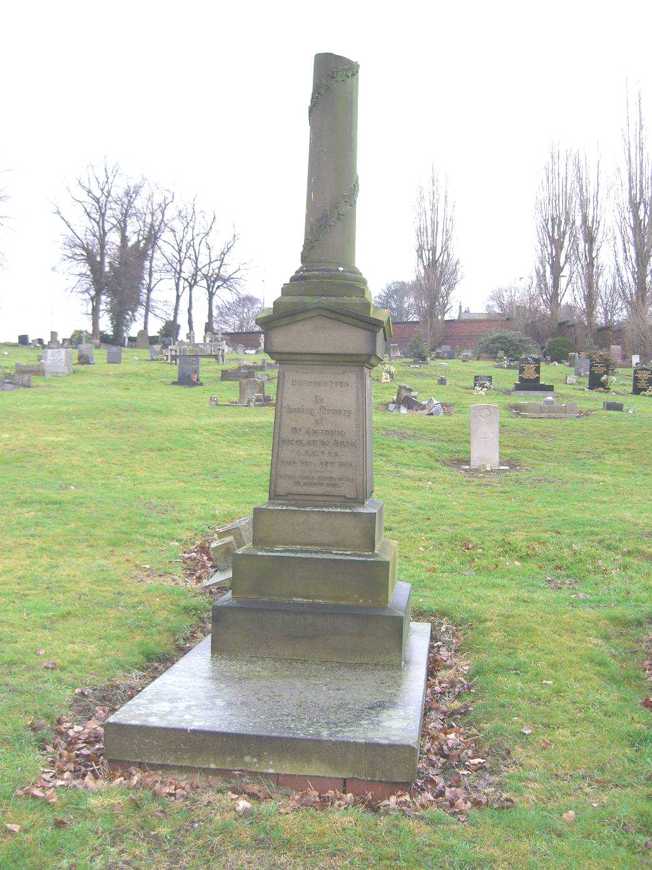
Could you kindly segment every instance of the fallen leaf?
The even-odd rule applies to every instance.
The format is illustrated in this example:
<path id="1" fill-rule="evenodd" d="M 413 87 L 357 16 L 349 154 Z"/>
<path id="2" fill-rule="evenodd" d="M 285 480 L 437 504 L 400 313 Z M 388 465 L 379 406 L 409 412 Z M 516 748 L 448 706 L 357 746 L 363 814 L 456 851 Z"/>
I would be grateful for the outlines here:
<path id="1" fill-rule="evenodd" d="M 5 823 L 5 829 L 9 832 L 13 834 L 17 834 L 21 831 L 21 827 L 20 825 L 11 823 L 7 823 L 6 825 Z"/>
<path id="2" fill-rule="evenodd" d="M 642 702 L 642 706 L 643 706 L 648 709 L 652 709 L 652 697 L 646 697 Z"/>
<path id="3" fill-rule="evenodd" d="M 570 824 L 575 822 L 576 816 L 575 812 L 572 810 L 568 810 L 570 811 L 565 812 L 562 817 L 566 823 Z"/>
<path id="4" fill-rule="evenodd" d="M 546 738 L 542 738 L 541 745 L 543 749 L 548 749 L 553 745 L 551 741 Z"/>
<path id="5" fill-rule="evenodd" d="M 42 667 L 45 669 L 52 670 L 57 669 L 58 665 L 55 661 L 50 660 L 43 663 Z"/>
<path id="6" fill-rule="evenodd" d="M 57 818 L 55 817 L 53 821 L 56 828 L 64 828 L 68 827 L 70 823 L 65 819 L 63 818 Z"/>
<path id="7" fill-rule="evenodd" d="M 528 727 L 525 727 L 521 729 L 521 733 L 522 733 L 527 736 L 531 735 L 533 733 L 532 729 Z"/>
<path id="8" fill-rule="evenodd" d="M 245 817 L 251 815 L 252 809 L 252 804 L 245 799 L 241 798 L 236 802 L 235 806 L 235 810 L 238 815 Z"/>
<path id="9" fill-rule="evenodd" d="M 45 649 L 41 648 L 40 648 L 36 650 L 36 654 L 37 656 L 41 656 L 45 655 Z"/>

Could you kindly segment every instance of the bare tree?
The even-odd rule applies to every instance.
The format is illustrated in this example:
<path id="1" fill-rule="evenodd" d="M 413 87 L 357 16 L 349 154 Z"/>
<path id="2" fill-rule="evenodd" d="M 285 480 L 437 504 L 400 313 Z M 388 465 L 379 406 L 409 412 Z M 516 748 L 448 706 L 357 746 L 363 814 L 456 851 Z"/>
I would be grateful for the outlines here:
<path id="1" fill-rule="evenodd" d="M 150 190 L 147 199 L 145 210 L 145 215 L 150 241 L 150 245 L 145 274 L 143 290 L 143 328 L 145 333 L 149 334 L 149 321 L 150 313 L 156 313 L 153 309 L 153 293 L 165 278 L 161 254 L 161 243 L 167 224 L 167 216 L 174 199 L 173 194 L 168 191 L 156 191 Z"/>
<path id="2" fill-rule="evenodd" d="M 115 229 L 116 240 L 110 251 L 106 289 L 106 307 L 110 318 L 114 340 L 122 344 L 141 304 L 141 295 L 146 263 L 149 257 L 152 243 L 148 218 L 142 204 L 144 182 L 140 181 L 132 184 L 127 184 L 119 191 L 114 193 L 111 208 L 113 225 Z"/>
<path id="3" fill-rule="evenodd" d="M 187 293 L 188 332 L 194 334 L 194 291 L 200 282 L 202 275 L 202 269 L 206 261 L 206 242 L 212 231 L 215 223 L 215 214 L 207 217 L 197 209 L 196 199 L 188 205 L 179 207 L 173 217 L 167 224 L 161 239 L 160 249 L 165 271 L 173 286 L 175 298 L 172 321 L 178 333 L 180 305 L 182 297 Z"/>
<path id="4" fill-rule="evenodd" d="M 242 278 L 243 264 L 232 262 L 232 257 L 238 238 L 235 232 L 230 237 L 220 244 L 212 233 L 207 237 L 204 245 L 206 257 L 200 271 L 200 283 L 206 291 L 207 299 L 207 324 L 212 332 L 214 328 L 215 306 L 216 299 L 222 292 L 237 296 Z"/>
<path id="5" fill-rule="evenodd" d="M 600 164 L 598 159 L 591 170 L 587 158 L 576 154 L 574 163 L 577 221 L 574 249 L 575 268 L 574 273 L 574 297 L 581 316 L 586 326 L 589 343 L 593 342 L 599 309 L 604 267 L 601 254 L 605 236 L 603 213 Z"/>
<path id="6" fill-rule="evenodd" d="M 651 329 L 648 319 L 652 299 L 651 282 L 652 250 L 652 169 L 643 119 L 641 94 L 639 92 L 636 117 L 632 119 L 630 113 L 629 98 L 626 107 L 626 125 L 623 132 L 624 166 L 619 173 L 619 185 L 616 208 L 616 275 L 622 300 L 627 310 L 636 350 L 647 353 L 652 345 Z"/>
<path id="7" fill-rule="evenodd" d="M 429 187 L 418 190 L 415 227 L 416 241 L 416 270 L 415 293 L 416 310 L 425 328 L 425 338 L 430 349 L 437 344 L 443 331 L 443 320 L 452 307 L 452 296 L 461 276 L 460 263 L 454 252 L 454 207 L 450 201 L 446 185 L 441 183 L 433 167 Z"/>
<path id="8" fill-rule="evenodd" d="M 119 175 L 119 166 L 105 164 L 100 168 L 89 167 L 86 176 L 77 179 L 72 189 L 68 191 L 71 202 L 70 210 L 66 215 L 58 205 L 54 210 L 65 226 L 63 241 L 63 257 L 76 280 L 74 289 L 89 301 L 93 338 L 99 340 L 100 334 L 100 317 L 107 288 L 109 255 L 115 217 L 112 207 L 113 192 Z"/>
<path id="9" fill-rule="evenodd" d="M 256 317 L 262 309 L 262 300 L 250 294 L 244 294 L 226 301 L 217 307 L 217 318 L 220 328 L 226 332 L 239 332 L 252 331 L 256 329 Z"/>
<path id="10" fill-rule="evenodd" d="M 573 253 L 575 245 L 575 202 L 571 154 L 567 151 L 562 153 L 556 145 L 551 149 L 535 204 L 537 239 L 537 253 L 535 271 L 537 291 L 550 319 L 551 329 L 555 329 L 561 317 L 562 305 L 573 278 Z"/>
<path id="11" fill-rule="evenodd" d="M 406 321 L 416 319 L 417 315 L 415 296 L 416 286 L 414 281 L 391 281 L 383 289 L 375 298 L 376 305 L 389 311 L 392 318 L 396 321 Z"/>
<path id="12" fill-rule="evenodd" d="M 616 269 L 612 268 L 603 278 L 600 284 L 600 290 L 598 299 L 597 314 L 598 321 L 601 326 L 613 328 L 621 319 L 624 313 L 624 307 L 622 298 L 619 278 Z"/>

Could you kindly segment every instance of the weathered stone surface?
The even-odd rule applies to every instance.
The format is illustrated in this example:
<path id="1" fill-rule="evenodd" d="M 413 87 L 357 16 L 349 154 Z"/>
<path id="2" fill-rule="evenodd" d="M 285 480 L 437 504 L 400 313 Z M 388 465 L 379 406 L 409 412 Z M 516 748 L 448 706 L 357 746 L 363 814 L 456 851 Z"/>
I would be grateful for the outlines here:
<path id="1" fill-rule="evenodd" d="M 375 552 L 383 539 L 383 504 L 380 500 L 370 499 L 361 505 L 303 506 L 273 502 L 254 508 L 253 535 L 253 544 L 255 548 L 289 547 L 321 549 L 338 551 L 370 553 Z"/>
<path id="2" fill-rule="evenodd" d="M 365 502 L 373 491 L 370 419 L 371 388 L 368 370 L 361 366 L 353 366 L 282 364 L 279 371 L 270 486 L 270 499 L 282 499 L 294 501 Z"/>
<path id="3" fill-rule="evenodd" d="M 45 376 L 45 369 L 43 363 L 34 363 L 22 364 L 17 362 L 15 365 L 15 372 L 18 374 L 26 374 L 34 376 Z"/>
<path id="4" fill-rule="evenodd" d="M 72 348 L 62 348 L 52 349 L 46 348 L 43 353 L 43 362 L 44 372 L 46 377 L 67 375 L 71 374 L 73 369 L 72 356 Z"/>
<path id="5" fill-rule="evenodd" d="M 137 333 L 136 344 L 136 348 L 149 348 L 149 338 L 147 333 L 143 328 Z"/>
<path id="6" fill-rule="evenodd" d="M 257 549 L 247 546 L 233 555 L 233 581 L 232 586 L 234 598 L 259 598 L 277 600 L 313 601 L 323 603 L 341 603 L 370 607 L 388 607 L 396 580 L 397 547 L 394 542 L 384 538 L 375 554 L 345 553 L 290 549 Z"/>
<path id="7" fill-rule="evenodd" d="M 497 406 L 486 404 L 471 405 L 470 418 L 471 453 L 470 468 L 498 468 L 500 464 L 499 457 L 499 410 Z"/>
<path id="8" fill-rule="evenodd" d="M 106 360 L 107 364 L 122 364 L 122 347 L 118 346 L 107 347 Z"/>
<path id="9" fill-rule="evenodd" d="M 80 365 L 94 365 L 95 363 L 94 352 L 95 348 L 93 344 L 87 343 L 78 345 L 78 350 L 77 363 Z"/>
<path id="10" fill-rule="evenodd" d="M 221 537 L 210 544 L 209 547 L 213 563 L 218 570 L 225 570 L 231 568 L 233 555 L 236 550 L 236 544 L 233 536 L 230 535 Z"/>
<path id="11" fill-rule="evenodd" d="M 385 608 L 358 607 L 348 605 L 273 601 L 262 599 L 237 599 L 230 595 L 225 596 L 213 605 L 213 622 L 212 649 L 214 655 L 265 657 L 302 660 L 392 664 L 401 667 L 410 613 L 410 584 L 397 581 L 391 605 Z"/>
<path id="12" fill-rule="evenodd" d="M 218 770 L 234 770 L 365 779 L 380 782 L 411 782 L 416 774 L 430 628 L 428 624 L 411 624 L 405 668 L 267 659 L 211 657 L 208 637 L 116 713 L 105 723 L 105 753 L 108 760 Z"/>
<path id="13" fill-rule="evenodd" d="M 216 539 L 232 536 L 235 542 L 236 549 L 238 549 L 252 543 L 252 525 L 250 516 L 245 516 L 215 530 L 215 535 Z"/>
<path id="14" fill-rule="evenodd" d="M 192 387 L 201 385 L 200 376 L 200 358 L 196 355 L 179 355 L 178 360 L 178 377 L 176 383 L 183 386 Z"/>

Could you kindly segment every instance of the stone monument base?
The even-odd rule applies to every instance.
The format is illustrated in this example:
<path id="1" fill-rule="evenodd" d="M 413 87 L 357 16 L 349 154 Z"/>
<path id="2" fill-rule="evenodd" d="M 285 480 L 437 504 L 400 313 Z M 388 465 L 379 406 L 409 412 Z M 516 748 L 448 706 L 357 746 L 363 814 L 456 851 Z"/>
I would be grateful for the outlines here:
<path id="1" fill-rule="evenodd" d="M 105 754 L 109 763 L 180 767 L 208 771 L 243 771 L 280 777 L 317 777 L 395 784 L 405 787 L 416 777 L 420 732 L 426 684 L 430 624 L 411 623 L 404 667 L 211 656 L 211 637 L 205 639 L 105 722 Z"/>
<path id="2" fill-rule="evenodd" d="M 525 390 L 521 388 L 517 388 L 513 389 L 511 395 L 518 397 L 532 399 L 534 394 L 538 398 L 555 397 L 554 386 L 546 385 L 541 385 L 543 389 L 531 390 Z"/>

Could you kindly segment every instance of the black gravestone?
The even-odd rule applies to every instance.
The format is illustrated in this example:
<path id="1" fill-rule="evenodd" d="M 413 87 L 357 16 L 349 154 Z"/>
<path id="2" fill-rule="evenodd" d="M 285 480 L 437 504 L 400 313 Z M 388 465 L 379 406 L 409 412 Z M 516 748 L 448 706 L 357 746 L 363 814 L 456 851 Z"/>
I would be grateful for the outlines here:
<path id="1" fill-rule="evenodd" d="M 29 336 L 25 334 L 23 334 L 18 336 L 18 344 L 21 346 L 28 346 L 29 344 Z"/>
<path id="2" fill-rule="evenodd" d="M 554 392 L 554 386 L 540 383 L 540 369 L 541 363 L 539 358 L 534 356 L 528 356 L 520 359 L 518 366 L 518 382 L 514 384 L 514 389 L 518 391 L 539 392 Z"/>
<path id="3" fill-rule="evenodd" d="M 620 411 L 620 412 L 624 411 L 624 404 L 620 402 L 612 401 L 604 401 L 603 404 L 603 409 L 609 411 Z"/>
<path id="4" fill-rule="evenodd" d="M 474 388 L 478 386 L 488 385 L 492 385 L 492 376 L 484 375 L 475 375 L 474 377 L 473 384 Z"/>
<path id="5" fill-rule="evenodd" d="M 633 371 L 633 376 L 632 393 L 635 395 L 639 395 L 649 390 L 652 390 L 652 366 L 646 366 L 638 365 Z"/>
<path id="6" fill-rule="evenodd" d="M 599 353 L 590 355 L 590 362 L 588 386 L 588 390 L 597 390 L 595 389 L 609 390 L 609 385 L 608 381 L 609 375 L 609 357 L 604 354 Z"/>
<path id="7" fill-rule="evenodd" d="M 183 354 L 178 356 L 178 380 L 175 382 L 179 385 L 192 387 L 201 385 L 199 378 L 199 373 L 200 359 L 198 355 L 187 355 Z"/>

